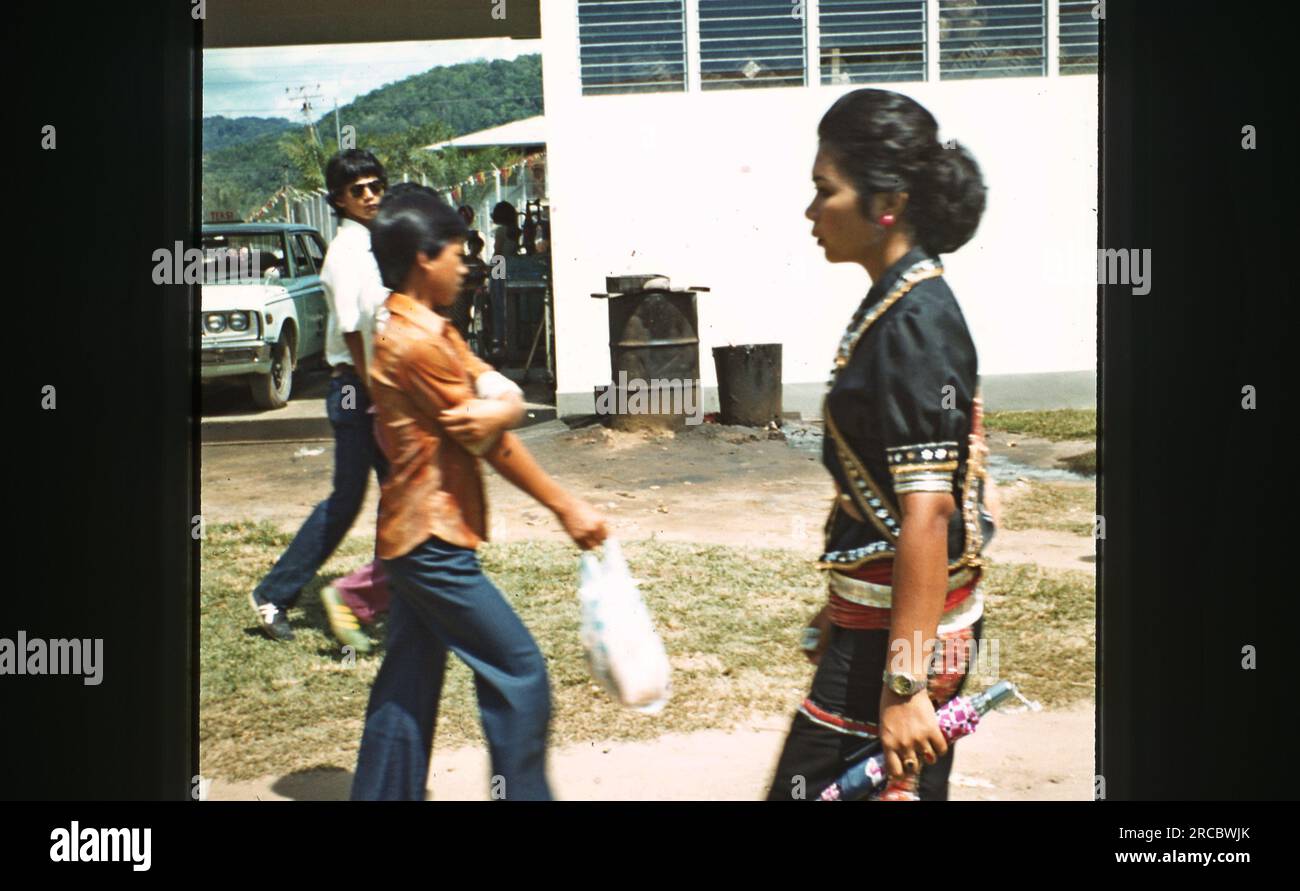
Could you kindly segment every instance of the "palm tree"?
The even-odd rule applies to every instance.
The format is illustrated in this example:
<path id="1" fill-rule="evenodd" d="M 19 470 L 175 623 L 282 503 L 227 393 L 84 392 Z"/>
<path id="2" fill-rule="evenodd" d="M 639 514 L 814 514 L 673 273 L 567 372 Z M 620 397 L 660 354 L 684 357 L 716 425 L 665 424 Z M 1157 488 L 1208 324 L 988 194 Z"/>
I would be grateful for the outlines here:
<path id="1" fill-rule="evenodd" d="M 292 131 L 280 139 L 279 146 L 285 157 L 291 172 L 297 174 L 297 181 L 289 184 L 304 191 L 316 191 L 325 187 L 324 171 L 329 155 L 313 131 L 306 128 L 300 131 Z"/>

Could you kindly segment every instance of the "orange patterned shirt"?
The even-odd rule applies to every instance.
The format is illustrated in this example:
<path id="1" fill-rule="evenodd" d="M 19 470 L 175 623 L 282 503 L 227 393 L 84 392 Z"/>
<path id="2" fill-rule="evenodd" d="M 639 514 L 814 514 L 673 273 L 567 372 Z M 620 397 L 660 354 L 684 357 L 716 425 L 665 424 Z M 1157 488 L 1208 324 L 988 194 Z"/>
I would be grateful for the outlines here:
<path id="1" fill-rule="evenodd" d="M 405 555 L 432 536 L 461 547 L 475 548 L 487 538 L 485 494 L 478 459 L 445 432 L 437 419 L 440 412 L 475 398 L 475 380 L 493 367 L 474 356 L 451 322 L 409 296 L 394 291 L 388 296 L 376 328 L 369 386 L 377 414 L 376 437 L 391 469 L 382 489 L 378 514 L 377 555 L 388 560 Z"/>

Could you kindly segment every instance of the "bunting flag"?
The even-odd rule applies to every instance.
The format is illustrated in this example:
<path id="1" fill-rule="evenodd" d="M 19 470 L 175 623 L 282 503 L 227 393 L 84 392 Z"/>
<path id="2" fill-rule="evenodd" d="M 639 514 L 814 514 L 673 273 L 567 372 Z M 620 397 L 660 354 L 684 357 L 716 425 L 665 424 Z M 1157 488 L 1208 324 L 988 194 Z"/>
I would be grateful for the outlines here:
<path id="1" fill-rule="evenodd" d="M 286 191 L 285 186 L 278 190 L 257 210 L 252 213 L 244 222 L 255 222 L 271 210 L 284 196 Z"/>
<path id="2" fill-rule="evenodd" d="M 544 176 L 545 166 L 545 151 L 524 158 L 513 164 L 499 168 L 494 167 L 476 172 L 457 184 L 443 187 L 443 190 L 452 195 L 454 201 L 459 202 L 466 190 L 487 184 L 491 178 L 490 173 L 495 173 L 499 176 L 501 183 L 508 183 L 516 171 L 529 170 L 535 182 L 541 182 Z"/>
<path id="3" fill-rule="evenodd" d="M 295 202 L 310 200 L 319 195 L 327 194 L 322 189 L 315 192 L 307 192 L 291 186 L 283 186 L 274 193 L 262 206 L 247 217 L 243 222 L 255 222 L 269 213 L 282 201 L 286 199 Z"/>

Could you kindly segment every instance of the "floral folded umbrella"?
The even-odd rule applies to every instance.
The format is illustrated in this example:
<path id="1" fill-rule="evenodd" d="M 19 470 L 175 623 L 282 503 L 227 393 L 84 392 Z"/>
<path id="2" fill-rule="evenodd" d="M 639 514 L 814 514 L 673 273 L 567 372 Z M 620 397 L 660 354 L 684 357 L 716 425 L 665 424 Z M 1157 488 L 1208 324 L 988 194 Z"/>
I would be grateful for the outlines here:
<path id="1" fill-rule="evenodd" d="M 974 732 L 982 716 L 1007 699 L 1014 697 L 1021 698 L 1013 683 L 1007 681 L 999 681 L 987 690 L 973 697 L 955 697 L 936 711 L 939 727 L 946 740 L 951 743 Z M 879 751 L 864 760 L 853 765 L 821 793 L 817 801 L 848 801 L 861 799 L 886 782 L 885 754 Z"/>

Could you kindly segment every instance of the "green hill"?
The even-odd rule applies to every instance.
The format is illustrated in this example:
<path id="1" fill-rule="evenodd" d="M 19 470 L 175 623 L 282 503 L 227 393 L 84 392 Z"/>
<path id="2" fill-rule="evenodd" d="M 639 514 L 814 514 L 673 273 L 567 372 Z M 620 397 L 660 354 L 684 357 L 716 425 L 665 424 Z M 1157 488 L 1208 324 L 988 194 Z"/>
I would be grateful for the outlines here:
<path id="1" fill-rule="evenodd" d="M 339 124 L 356 128 L 358 147 L 373 147 L 395 177 L 400 171 L 391 167 L 416 165 L 433 179 L 465 175 L 466 158 L 427 160 L 414 147 L 543 113 L 540 55 L 533 54 L 508 61 L 473 62 L 435 68 L 369 92 L 339 109 Z M 320 145 L 309 143 L 305 127 L 281 119 L 212 117 L 203 119 L 203 204 L 206 209 L 228 209 L 246 216 L 287 181 L 301 188 L 313 188 L 321 181 L 320 163 L 336 150 L 333 109 L 315 122 Z"/>
<path id="2" fill-rule="evenodd" d="M 202 149 L 207 152 L 219 150 L 232 145 L 243 143 L 264 135 L 271 134 L 278 135 L 293 129 L 295 125 L 289 120 L 281 118 L 244 117 L 232 118 L 219 115 L 202 118 Z"/>
<path id="3" fill-rule="evenodd" d="M 389 133 L 415 125 L 442 122 L 456 136 L 543 113 L 541 57 L 535 54 L 508 61 L 474 62 L 436 68 L 384 87 L 358 98 L 340 110 L 341 123 L 356 125 L 358 132 Z M 332 111 L 324 125 L 333 133 Z"/>

